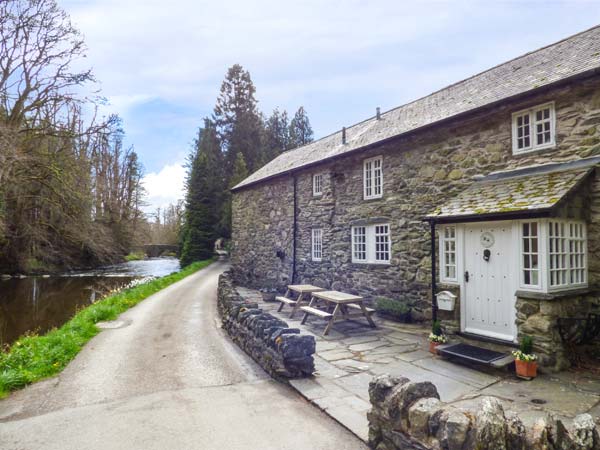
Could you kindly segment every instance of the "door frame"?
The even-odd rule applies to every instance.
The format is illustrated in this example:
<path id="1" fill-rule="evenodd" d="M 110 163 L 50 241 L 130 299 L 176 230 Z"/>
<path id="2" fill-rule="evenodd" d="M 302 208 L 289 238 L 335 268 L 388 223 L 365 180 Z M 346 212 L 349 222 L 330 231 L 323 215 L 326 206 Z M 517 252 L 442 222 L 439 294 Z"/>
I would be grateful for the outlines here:
<path id="1" fill-rule="evenodd" d="M 487 226 L 500 226 L 498 223 L 510 228 L 511 239 L 514 244 L 510 246 L 511 269 L 509 275 L 511 282 L 513 295 L 509 300 L 512 314 L 510 322 L 511 324 L 510 330 L 513 338 L 508 340 L 503 336 L 492 332 L 487 334 L 468 332 L 469 333 L 484 337 L 492 338 L 514 343 L 518 342 L 518 337 L 516 321 L 516 292 L 519 287 L 519 256 L 517 252 L 519 251 L 519 232 L 518 221 L 512 220 L 498 221 L 476 222 L 456 224 L 457 242 L 457 249 L 459 249 L 460 257 L 457 257 L 457 276 L 460 289 L 460 326 L 461 332 L 466 332 L 466 315 L 467 289 L 464 275 L 466 268 L 467 253 L 466 244 L 466 231 L 468 227 Z"/>

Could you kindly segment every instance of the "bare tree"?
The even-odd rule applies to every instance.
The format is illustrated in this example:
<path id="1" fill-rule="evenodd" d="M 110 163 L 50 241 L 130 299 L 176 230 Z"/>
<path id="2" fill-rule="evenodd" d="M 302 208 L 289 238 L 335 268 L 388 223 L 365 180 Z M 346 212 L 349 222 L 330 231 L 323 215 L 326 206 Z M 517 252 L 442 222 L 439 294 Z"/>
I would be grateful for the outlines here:
<path id="1" fill-rule="evenodd" d="M 35 125 L 43 107 L 49 105 L 60 107 L 67 103 L 78 100 L 76 87 L 94 79 L 90 71 L 72 71 L 73 62 L 85 56 L 85 44 L 79 31 L 72 25 L 68 16 L 57 4 L 55 0 L 3 0 L 0 4 L 0 93 L 6 124 L 21 127 L 26 118 Z"/>

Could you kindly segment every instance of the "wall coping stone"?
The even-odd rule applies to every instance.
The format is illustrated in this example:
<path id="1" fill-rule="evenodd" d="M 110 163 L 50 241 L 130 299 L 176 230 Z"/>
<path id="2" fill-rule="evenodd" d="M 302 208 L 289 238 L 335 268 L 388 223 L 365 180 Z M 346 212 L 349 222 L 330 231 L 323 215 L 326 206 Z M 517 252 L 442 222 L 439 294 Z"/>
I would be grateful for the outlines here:
<path id="1" fill-rule="evenodd" d="M 497 397 L 482 397 L 479 407 L 459 408 L 440 401 L 437 389 L 431 382 L 414 382 L 406 378 L 380 374 L 369 383 L 369 395 L 372 408 L 367 414 L 369 422 L 369 447 L 378 450 L 466 450 L 474 449 L 515 450 L 543 449 L 552 450 L 600 450 L 600 436 L 592 416 L 586 413 L 576 416 L 570 426 L 566 427 L 561 420 L 550 415 L 546 418 L 541 418 L 531 427 L 527 428 L 516 413 L 505 410 Z"/>

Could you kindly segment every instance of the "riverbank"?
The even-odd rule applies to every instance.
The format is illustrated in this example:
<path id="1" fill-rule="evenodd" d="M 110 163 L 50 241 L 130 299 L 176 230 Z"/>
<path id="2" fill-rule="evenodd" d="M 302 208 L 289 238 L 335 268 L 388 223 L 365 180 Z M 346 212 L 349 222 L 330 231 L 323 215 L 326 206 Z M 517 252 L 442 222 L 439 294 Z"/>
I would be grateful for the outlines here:
<path id="1" fill-rule="evenodd" d="M 13 390 L 19 389 L 26 385 L 57 374 L 62 371 L 88 341 L 100 331 L 95 324 L 100 321 L 113 320 L 120 314 L 155 293 L 199 270 L 209 265 L 214 259 L 192 264 L 180 271 L 122 291 L 110 296 L 81 310 L 69 321 L 59 328 L 52 330 L 42 336 L 28 335 L 19 339 L 5 352 L 0 352 L 0 398 Z"/>

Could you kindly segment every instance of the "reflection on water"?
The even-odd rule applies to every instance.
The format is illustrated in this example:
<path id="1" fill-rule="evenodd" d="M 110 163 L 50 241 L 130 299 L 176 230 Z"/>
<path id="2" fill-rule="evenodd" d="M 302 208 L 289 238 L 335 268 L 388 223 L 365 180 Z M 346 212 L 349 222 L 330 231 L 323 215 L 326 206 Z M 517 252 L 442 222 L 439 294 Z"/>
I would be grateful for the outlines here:
<path id="1" fill-rule="evenodd" d="M 79 309 L 88 305 L 101 298 L 109 291 L 129 283 L 132 279 L 144 276 L 163 276 L 180 269 L 176 258 L 155 258 L 142 261 L 132 261 L 88 272 L 54 276 L 48 278 L 32 277 L 17 279 L 0 280 L 0 344 L 11 343 L 24 333 L 32 331 L 42 333 L 67 321 Z"/>

